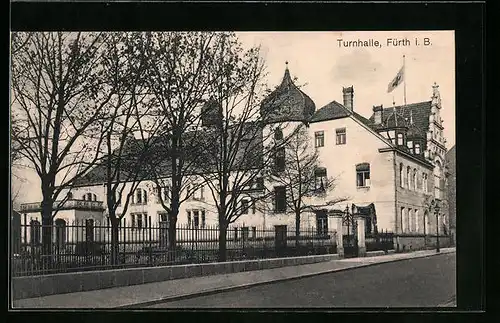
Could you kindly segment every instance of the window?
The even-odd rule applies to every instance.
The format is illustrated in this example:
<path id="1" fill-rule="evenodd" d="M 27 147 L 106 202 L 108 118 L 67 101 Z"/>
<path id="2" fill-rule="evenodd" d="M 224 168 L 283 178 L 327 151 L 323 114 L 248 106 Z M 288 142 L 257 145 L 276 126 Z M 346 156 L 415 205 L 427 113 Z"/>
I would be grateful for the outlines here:
<path id="1" fill-rule="evenodd" d="M 388 137 L 393 144 L 397 144 L 396 143 L 395 131 L 393 130 L 387 132 Z"/>
<path id="2" fill-rule="evenodd" d="M 242 227 L 242 236 L 244 240 L 248 240 L 249 236 L 249 227 Z"/>
<path id="3" fill-rule="evenodd" d="M 417 171 L 415 168 L 413 171 L 413 180 L 414 190 L 417 191 Z"/>
<path id="4" fill-rule="evenodd" d="M 135 200 L 136 204 L 142 204 L 142 191 L 141 189 L 137 189 L 136 192 L 136 198 Z"/>
<path id="5" fill-rule="evenodd" d="M 275 212 L 285 212 L 286 210 L 286 189 L 284 186 L 274 187 L 274 195 L 275 203 L 274 208 L 275 206 Z"/>
<path id="6" fill-rule="evenodd" d="M 412 208 L 408 209 L 408 232 L 414 232 L 414 214 Z"/>
<path id="7" fill-rule="evenodd" d="M 414 210 L 415 224 L 414 223 L 415 232 L 419 233 L 419 210 Z"/>
<path id="8" fill-rule="evenodd" d="M 319 167 L 315 169 L 315 189 L 319 191 L 324 191 L 325 189 L 326 182 L 327 178 L 327 169 L 323 167 Z"/>
<path id="9" fill-rule="evenodd" d="M 202 184 L 199 189 L 200 189 L 200 199 L 203 200 L 204 198 L 204 187 Z"/>
<path id="10" fill-rule="evenodd" d="M 136 226 L 136 218 L 135 214 L 131 214 L 131 224 L 133 230 Z"/>
<path id="11" fill-rule="evenodd" d="M 404 182 L 405 184 L 404 175 L 404 167 L 402 163 L 400 163 L 400 169 L 399 167 L 400 175 L 400 185 L 403 189 L 404 187 Z"/>
<path id="12" fill-rule="evenodd" d="M 30 240 L 31 244 L 39 244 L 40 242 L 40 230 L 41 226 L 39 221 L 37 220 L 31 220 L 30 223 Z"/>
<path id="13" fill-rule="evenodd" d="M 66 221 L 62 219 L 56 219 L 55 221 L 56 233 L 55 231 L 56 239 L 56 247 L 59 248 L 63 248 L 65 243 L 66 243 Z"/>
<path id="14" fill-rule="evenodd" d="M 201 210 L 201 227 L 204 228 L 205 228 L 206 224 L 206 212 L 205 210 Z"/>
<path id="15" fill-rule="evenodd" d="M 162 193 L 162 189 L 161 187 L 157 187 L 156 190 L 156 203 L 161 203 Z"/>
<path id="16" fill-rule="evenodd" d="M 319 131 L 315 132 L 315 147 L 323 147 L 324 145 L 324 131 Z"/>
<path id="17" fill-rule="evenodd" d="M 93 240 L 94 242 L 94 220 L 92 219 L 86 219 L 85 222 L 85 233 L 86 241 L 92 242 Z"/>
<path id="18" fill-rule="evenodd" d="M 424 193 L 428 193 L 428 174 L 424 173 L 423 176 L 423 189 Z"/>
<path id="19" fill-rule="evenodd" d="M 143 189 L 139 188 L 137 188 L 134 195 L 135 195 L 135 201 L 133 198 L 132 203 L 133 204 L 147 204 L 147 191 Z"/>
<path id="20" fill-rule="evenodd" d="M 187 211 L 187 221 L 188 227 L 191 227 L 191 211 Z"/>
<path id="21" fill-rule="evenodd" d="M 404 233 L 405 231 L 405 224 L 406 226 L 405 217 L 405 208 L 403 207 L 401 207 L 401 233 Z"/>
<path id="22" fill-rule="evenodd" d="M 406 174 L 407 176 L 407 188 L 410 189 L 411 189 L 412 185 L 411 184 L 411 169 L 408 165 Z"/>
<path id="23" fill-rule="evenodd" d="M 199 227 L 199 212 L 198 210 L 194 210 L 193 213 L 193 217 L 194 227 L 197 228 Z"/>
<path id="24" fill-rule="evenodd" d="M 142 214 L 138 214 L 136 215 L 137 219 L 137 227 L 139 230 L 143 228 L 143 221 L 142 217 L 143 218 Z"/>
<path id="25" fill-rule="evenodd" d="M 328 232 L 328 228 L 327 213 L 325 212 L 320 212 L 316 213 L 316 220 L 317 234 L 320 235 L 326 235 Z"/>
<path id="26" fill-rule="evenodd" d="M 241 203 L 241 210 L 242 214 L 248 214 L 249 207 L 249 203 L 248 200 L 242 200 Z"/>
<path id="27" fill-rule="evenodd" d="M 415 154 L 419 155 L 421 152 L 420 148 L 420 144 L 419 143 L 415 143 Z"/>
<path id="28" fill-rule="evenodd" d="M 413 141 L 407 141 L 407 146 L 409 149 L 411 154 L 412 153 L 413 155 Z"/>
<path id="29" fill-rule="evenodd" d="M 338 128 L 340 129 L 336 129 L 336 144 L 339 145 L 346 144 L 346 128 Z"/>
<path id="30" fill-rule="evenodd" d="M 397 145 L 401 146 L 404 145 L 404 137 L 402 133 L 398 133 L 397 136 Z"/>
<path id="31" fill-rule="evenodd" d="M 283 147 L 281 147 L 276 150 L 275 161 L 275 167 L 277 171 L 284 171 L 285 167 L 285 148 Z"/>
<path id="32" fill-rule="evenodd" d="M 158 215 L 158 222 L 168 222 L 168 213 L 166 212 L 159 212 Z"/>
<path id="33" fill-rule="evenodd" d="M 369 187 L 370 185 L 370 164 L 368 163 L 364 163 L 356 165 L 356 177 L 357 187 Z"/>
<path id="34" fill-rule="evenodd" d="M 87 193 L 83 195 L 83 200 L 86 201 L 96 201 L 97 199 L 97 198 L 96 194 L 91 193 Z"/>
<path id="35" fill-rule="evenodd" d="M 283 133 L 282 131 L 279 127 L 275 129 L 274 134 L 274 139 L 277 140 L 282 140 L 283 138 Z"/>

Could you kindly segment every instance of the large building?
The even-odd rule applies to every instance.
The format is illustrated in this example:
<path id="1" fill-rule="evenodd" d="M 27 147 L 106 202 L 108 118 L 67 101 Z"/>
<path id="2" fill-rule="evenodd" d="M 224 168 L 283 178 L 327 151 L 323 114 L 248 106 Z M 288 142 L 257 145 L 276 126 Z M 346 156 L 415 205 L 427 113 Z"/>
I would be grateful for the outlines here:
<path id="1" fill-rule="evenodd" d="M 447 175 L 446 183 L 447 201 L 448 211 L 449 227 L 451 239 L 453 243 L 456 243 L 456 146 L 454 146 L 446 153 Z"/>
<path id="2" fill-rule="evenodd" d="M 401 234 L 423 234 L 435 232 L 437 218 L 426 213 L 428 198 L 444 199 L 445 179 L 444 165 L 446 149 L 440 112 L 442 108 L 438 84 L 433 84 L 431 100 L 392 107 L 374 106 L 372 116 L 364 117 L 357 113 L 353 86 L 342 89 L 343 99 L 339 102 L 335 100 L 318 109 L 312 99 L 294 84 L 287 66 L 281 84 L 262 102 L 261 109 L 272 112 L 273 116 L 267 128 L 272 129 L 274 123 L 285 123 L 289 126 L 304 124 L 307 128 L 311 141 L 319 151 L 321 165 L 325 172 L 321 176 L 337 177 L 336 187 L 327 196 L 316 198 L 318 205 L 322 205 L 322 200 L 334 197 L 345 197 L 346 201 L 327 208 L 322 208 L 303 214 L 301 225 L 310 227 L 325 226 L 325 218 L 334 210 L 342 210 L 353 205 L 370 208 L 368 231 L 386 230 Z M 151 181 L 143 181 L 136 190 L 125 217 L 127 225 L 143 228 L 150 218 L 153 223 L 167 220 L 167 216 L 156 195 L 157 191 Z M 86 178 L 71 189 L 72 198 L 79 201 L 88 209 L 90 217 L 106 221 L 106 213 L 101 202 L 107 200 L 103 174 L 94 169 Z M 182 203 L 177 223 L 202 227 L 217 223 L 217 214 L 210 201 L 211 195 L 206 188 L 200 187 L 192 198 Z M 273 203 L 267 212 L 251 206 L 238 220 L 236 224 L 252 227 L 286 224 L 291 227 L 295 226 L 294 216 L 287 209 L 275 210 L 277 203 Z M 82 215 L 76 210 L 69 212 L 61 212 L 55 218 L 69 223 Z M 27 205 L 21 209 L 23 213 L 30 213 L 30 219 L 39 217 L 38 209 Z M 274 200 L 284 199 L 283 190 L 276 190 Z M 448 223 L 446 214 L 440 214 L 437 222 Z M 265 182 L 265 187 L 273 184 Z"/>

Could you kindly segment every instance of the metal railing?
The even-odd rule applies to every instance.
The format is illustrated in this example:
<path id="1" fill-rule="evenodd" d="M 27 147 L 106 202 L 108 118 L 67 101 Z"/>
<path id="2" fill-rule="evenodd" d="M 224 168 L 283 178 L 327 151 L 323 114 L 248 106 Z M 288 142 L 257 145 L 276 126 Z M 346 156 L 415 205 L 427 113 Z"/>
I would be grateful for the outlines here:
<path id="1" fill-rule="evenodd" d="M 90 201 L 74 199 L 69 199 L 65 201 L 55 201 L 53 204 L 54 209 L 79 209 L 100 211 L 104 211 L 104 205 L 102 201 Z M 38 212 L 42 210 L 41 202 L 36 202 L 34 203 L 25 203 L 20 205 L 20 213 L 27 212 Z"/>
<path id="2" fill-rule="evenodd" d="M 151 225 L 147 223 L 136 223 L 132 226 L 121 225 L 118 229 L 118 256 L 112 260 L 112 228 L 108 223 L 76 222 L 68 225 L 60 221 L 50 226 L 44 226 L 38 223 L 23 224 L 12 230 L 19 231 L 15 236 L 21 241 L 10 243 L 17 248 L 11 250 L 12 276 L 22 276 L 119 268 L 215 262 L 219 260 L 219 228 L 215 226 L 198 227 L 183 225 L 177 225 L 175 246 L 169 246 L 168 224 L 164 222 Z M 226 261 L 336 253 L 336 231 L 319 231 L 315 228 L 301 229 L 297 240 L 294 228 L 283 228 L 279 231 L 275 228 L 230 226 L 227 231 L 226 240 Z M 50 252 L 42 252 L 43 245 L 42 232 L 48 227 L 51 232 Z"/>

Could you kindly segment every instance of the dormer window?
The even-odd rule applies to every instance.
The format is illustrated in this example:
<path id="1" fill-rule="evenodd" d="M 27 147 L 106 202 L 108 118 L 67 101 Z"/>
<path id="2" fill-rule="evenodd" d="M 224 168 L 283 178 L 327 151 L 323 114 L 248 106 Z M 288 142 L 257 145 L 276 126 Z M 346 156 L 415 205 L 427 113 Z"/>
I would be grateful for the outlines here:
<path id="1" fill-rule="evenodd" d="M 415 154 L 419 155 L 421 152 L 420 145 L 419 143 L 415 143 L 415 147 L 414 148 Z"/>
<path id="2" fill-rule="evenodd" d="M 412 155 L 414 151 L 413 142 L 413 141 L 407 141 L 407 146 L 409 149 L 411 154 L 412 152 Z"/>
<path id="3" fill-rule="evenodd" d="M 274 132 L 274 139 L 277 140 L 282 140 L 283 138 L 283 133 L 281 129 L 280 128 L 276 128 Z"/>
<path id="4" fill-rule="evenodd" d="M 404 144 L 404 135 L 402 133 L 398 133 L 397 136 L 397 145 L 399 146 L 403 146 Z"/>

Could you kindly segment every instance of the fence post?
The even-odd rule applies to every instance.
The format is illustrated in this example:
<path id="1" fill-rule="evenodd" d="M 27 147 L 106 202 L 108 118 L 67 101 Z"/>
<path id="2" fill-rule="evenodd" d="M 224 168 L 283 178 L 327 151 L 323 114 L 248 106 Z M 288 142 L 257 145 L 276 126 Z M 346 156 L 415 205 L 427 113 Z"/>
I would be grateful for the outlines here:
<path id="1" fill-rule="evenodd" d="M 357 216 L 356 218 L 357 226 L 357 232 L 358 252 L 358 256 L 361 257 L 365 256 L 366 254 L 365 233 L 365 218 L 361 216 Z"/>
<path id="2" fill-rule="evenodd" d="M 334 214 L 331 216 L 335 225 L 336 231 L 336 240 L 337 254 L 338 254 L 340 258 L 344 258 L 343 234 L 342 215 L 343 214 Z"/>
<path id="3" fill-rule="evenodd" d="M 148 223 L 149 241 L 149 264 L 152 264 L 152 243 L 151 239 L 152 235 L 152 229 L 151 216 L 149 216 L 148 219 Z"/>

